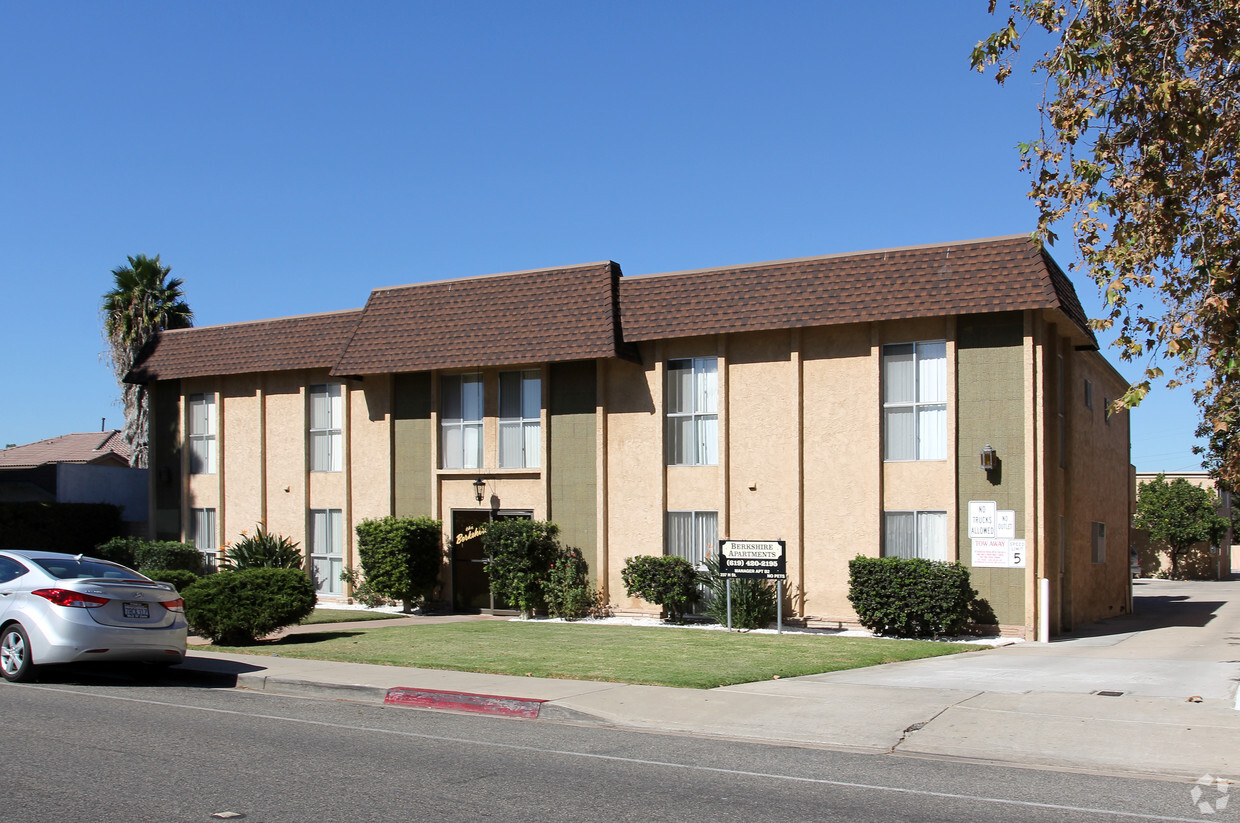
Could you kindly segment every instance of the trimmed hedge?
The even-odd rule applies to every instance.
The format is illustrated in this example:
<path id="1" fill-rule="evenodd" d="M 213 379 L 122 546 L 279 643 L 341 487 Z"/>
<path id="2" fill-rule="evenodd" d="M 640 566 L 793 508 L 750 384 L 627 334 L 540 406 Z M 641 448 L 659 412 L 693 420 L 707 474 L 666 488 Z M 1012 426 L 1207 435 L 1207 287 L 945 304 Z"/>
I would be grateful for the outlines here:
<path id="1" fill-rule="evenodd" d="M 385 599 L 403 601 L 407 610 L 415 602 L 429 598 L 433 593 L 443 566 L 444 553 L 441 521 L 428 517 L 400 518 L 390 516 L 380 519 L 365 520 L 356 526 L 358 557 L 369 592 Z"/>
<path id="2" fill-rule="evenodd" d="M 193 630 L 219 645 L 251 645 L 258 639 L 286 626 L 297 624 L 315 610 L 316 594 L 313 583 L 303 571 L 290 569 L 254 568 L 234 571 L 224 571 L 204 578 L 180 592 L 185 602 L 186 619 Z"/>
<path id="3" fill-rule="evenodd" d="M 135 548 L 136 569 L 145 573 L 146 569 L 157 570 L 182 570 L 200 574 L 204 571 L 204 559 L 202 553 L 192 545 L 171 541 L 144 541 Z"/>
<path id="4" fill-rule="evenodd" d="M 142 573 L 156 581 L 169 583 L 176 587 L 177 591 L 181 591 L 202 579 L 200 575 L 184 570 L 150 570 Z"/>
<path id="5" fill-rule="evenodd" d="M 137 566 L 136 557 L 136 552 L 138 548 L 147 544 L 147 540 L 137 537 L 116 537 L 94 548 L 93 556 L 114 562 L 136 570 Z"/>
<path id="6" fill-rule="evenodd" d="M 674 623 L 681 623 L 686 609 L 698 599 L 698 587 L 701 577 L 688 560 L 677 556 L 638 556 L 627 559 L 621 575 L 627 594 L 660 605 L 667 614 L 668 620 Z"/>
<path id="7" fill-rule="evenodd" d="M 486 525 L 482 538 L 483 551 L 489 559 L 486 570 L 496 602 L 513 604 L 527 619 L 536 610 L 546 607 L 544 587 L 549 578 L 552 566 L 562 550 L 558 539 L 559 527 L 553 522 L 519 519 L 493 521 Z"/>
<path id="8" fill-rule="evenodd" d="M 863 626 L 879 634 L 907 637 L 934 637 L 959 634 L 967 627 L 970 617 L 970 605 L 978 593 L 970 585 L 968 569 L 958 563 L 889 557 L 877 558 L 859 556 L 849 562 L 850 580 L 849 598 Z"/>

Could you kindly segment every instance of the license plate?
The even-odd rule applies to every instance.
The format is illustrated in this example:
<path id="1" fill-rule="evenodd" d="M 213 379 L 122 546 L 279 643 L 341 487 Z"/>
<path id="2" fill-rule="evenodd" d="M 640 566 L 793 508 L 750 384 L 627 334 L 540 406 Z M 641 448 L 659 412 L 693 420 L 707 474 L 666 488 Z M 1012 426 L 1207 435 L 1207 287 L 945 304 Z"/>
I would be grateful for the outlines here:
<path id="1" fill-rule="evenodd" d="M 139 603 L 123 602 L 123 614 L 125 618 L 132 619 L 149 619 L 150 615 L 149 604 L 143 603 Z"/>

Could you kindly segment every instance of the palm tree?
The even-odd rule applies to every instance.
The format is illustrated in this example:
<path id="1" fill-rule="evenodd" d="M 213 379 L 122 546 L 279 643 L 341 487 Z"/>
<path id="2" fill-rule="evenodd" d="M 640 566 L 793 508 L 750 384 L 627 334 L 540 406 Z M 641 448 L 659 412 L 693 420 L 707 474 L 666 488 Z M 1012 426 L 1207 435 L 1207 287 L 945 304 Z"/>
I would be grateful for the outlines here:
<path id="1" fill-rule="evenodd" d="M 146 386 L 125 383 L 124 379 L 144 345 L 160 330 L 192 327 L 193 314 L 183 297 L 183 279 L 169 278 L 170 267 L 161 265 L 159 256 L 128 256 L 128 265 L 115 268 L 112 272 L 115 287 L 104 295 L 101 309 L 103 317 L 103 332 L 109 348 L 109 358 L 115 375 L 122 388 L 125 420 L 124 438 L 131 447 L 131 466 L 147 467 L 148 429 L 148 400 Z"/>

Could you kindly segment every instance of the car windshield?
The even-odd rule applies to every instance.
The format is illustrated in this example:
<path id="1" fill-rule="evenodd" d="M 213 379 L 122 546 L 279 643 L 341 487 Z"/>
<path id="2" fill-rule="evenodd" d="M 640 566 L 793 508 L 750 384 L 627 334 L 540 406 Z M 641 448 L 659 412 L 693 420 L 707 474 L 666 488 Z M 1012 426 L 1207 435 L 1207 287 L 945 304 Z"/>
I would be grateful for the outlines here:
<path id="1" fill-rule="evenodd" d="M 145 580 L 143 576 L 127 568 L 112 563 L 87 558 L 77 559 L 69 557 L 63 558 L 35 558 L 29 559 L 57 579 L 78 579 L 83 578 L 108 579 Z"/>

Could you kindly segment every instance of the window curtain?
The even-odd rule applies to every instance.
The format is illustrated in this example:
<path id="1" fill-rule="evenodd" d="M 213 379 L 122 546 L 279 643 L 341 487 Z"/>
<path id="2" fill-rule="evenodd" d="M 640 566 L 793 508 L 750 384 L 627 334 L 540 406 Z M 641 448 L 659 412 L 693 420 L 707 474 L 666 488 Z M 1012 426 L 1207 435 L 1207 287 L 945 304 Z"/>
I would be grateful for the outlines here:
<path id="1" fill-rule="evenodd" d="M 883 556 L 890 557 L 912 558 L 916 556 L 914 525 L 914 514 L 910 512 L 888 512 L 884 514 Z"/>
<path id="2" fill-rule="evenodd" d="M 944 561 L 948 559 L 947 544 L 946 512 L 936 512 L 925 511 L 917 513 L 917 556 L 930 560 Z"/>

